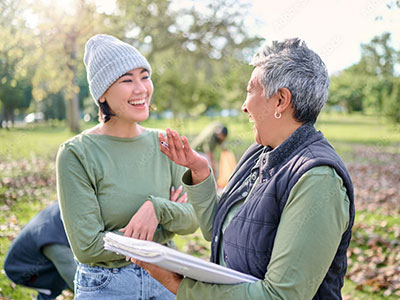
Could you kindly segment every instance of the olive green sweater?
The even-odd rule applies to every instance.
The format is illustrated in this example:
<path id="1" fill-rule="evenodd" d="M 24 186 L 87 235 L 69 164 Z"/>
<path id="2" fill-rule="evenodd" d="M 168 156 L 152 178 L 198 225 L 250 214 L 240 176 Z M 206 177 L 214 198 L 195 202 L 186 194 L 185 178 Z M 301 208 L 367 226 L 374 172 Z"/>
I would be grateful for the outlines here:
<path id="1" fill-rule="evenodd" d="M 158 149 L 158 130 L 147 129 L 143 134 L 133 138 L 121 138 L 104 135 L 88 134 L 84 132 L 74 137 L 61 145 L 57 157 L 56 167 L 57 173 L 57 188 L 62 216 L 68 238 L 75 256 L 79 262 L 87 264 L 113 268 L 129 264 L 124 257 L 104 249 L 103 236 L 110 231 L 122 234 L 118 231 L 127 225 L 132 217 L 146 200 L 152 200 L 159 224 L 153 240 L 160 243 L 167 244 L 172 238 L 174 234 L 188 234 L 193 232 L 199 227 L 191 203 L 178 203 L 169 201 L 171 186 L 178 187 L 183 173 L 185 169 L 172 162 Z"/>

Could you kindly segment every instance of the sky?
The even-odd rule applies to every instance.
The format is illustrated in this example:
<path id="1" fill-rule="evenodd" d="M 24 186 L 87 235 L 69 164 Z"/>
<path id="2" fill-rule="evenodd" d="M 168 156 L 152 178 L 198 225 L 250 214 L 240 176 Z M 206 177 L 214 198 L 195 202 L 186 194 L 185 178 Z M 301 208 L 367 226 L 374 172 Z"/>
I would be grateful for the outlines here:
<path id="1" fill-rule="evenodd" d="M 392 45 L 395 49 L 400 50 L 400 8 L 388 9 L 385 4 L 390 1 L 382 0 L 283 0 L 278 1 L 264 0 L 253 0 L 252 13 L 257 20 L 252 20 L 251 28 L 259 35 L 268 41 L 275 40 L 281 40 L 287 38 L 298 37 L 306 41 L 307 45 L 321 56 L 327 67 L 330 75 L 358 62 L 361 56 L 360 43 L 368 43 L 374 36 L 387 32 L 392 32 Z"/>
<path id="2" fill-rule="evenodd" d="M 251 0 L 252 7 L 247 18 L 250 32 L 265 38 L 267 42 L 289 38 L 298 37 L 306 41 L 307 45 L 321 56 L 327 66 L 329 73 L 333 74 L 358 62 L 361 56 L 360 43 L 368 43 L 374 36 L 387 32 L 392 32 L 392 44 L 396 50 L 400 50 L 400 8 L 388 9 L 386 4 L 394 0 L 267 0 Z M 113 9 L 113 0 L 95 0 L 101 11 L 109 11 Z M 177 6 L 187 7 L 188 3 L 201 6 L 202 0 L 175 0 Z"/>

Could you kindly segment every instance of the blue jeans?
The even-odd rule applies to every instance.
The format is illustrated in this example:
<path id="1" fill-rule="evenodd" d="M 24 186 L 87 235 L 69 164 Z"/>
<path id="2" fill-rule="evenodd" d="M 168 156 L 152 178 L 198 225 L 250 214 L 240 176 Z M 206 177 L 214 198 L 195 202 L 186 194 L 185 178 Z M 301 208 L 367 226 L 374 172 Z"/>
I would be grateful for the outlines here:
<path id="1" fill-rule="evenodd" d="M 175 295 L 150 276 L 145 270 L 133 264 L 120 268 L 106 268 L 94 266 L 94 267 L 79 263 L 75 277 L 75 299 L 82 300 L 97 300 L 101 299 L 114 300 L 169 300 L 175 299 Z"/>

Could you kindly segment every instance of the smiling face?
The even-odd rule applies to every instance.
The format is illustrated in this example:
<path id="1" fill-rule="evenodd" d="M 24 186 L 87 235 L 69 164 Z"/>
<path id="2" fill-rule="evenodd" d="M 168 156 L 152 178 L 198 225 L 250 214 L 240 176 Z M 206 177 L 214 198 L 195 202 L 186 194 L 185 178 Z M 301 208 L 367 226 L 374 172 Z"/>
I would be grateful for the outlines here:
<path id="1" fill-rule="evenodd" d="M 247 97 L 242 107 L 242 111 L 248 114 L 250 122 L 254 123 L 253 130 L 255 139 L 258 144 L 266 145 L 270 145 L 270 136 L 275 125 L 274 118 L 274 112 L 277 95 L 273 95 L 270 99 L 265 99 L 263 87 L 260 82 L 261 74 L 261 69 L 257 66 L 253 71 L 247 87 Z"/>
<path id="2" fill-rule="evenodd" d="M 127 72 L 113 83 L 99 100 L 101 102 L 107 101 L 108 104 L 111 110 L 115 115 L 112 119 L 126 122 L 135 123 L 143 121 L 147 119 L 149 115 L 149 107 L 151 98 L 153 91 L 153 85 L 148 71 L 142 68 L 138 68 Z"/>

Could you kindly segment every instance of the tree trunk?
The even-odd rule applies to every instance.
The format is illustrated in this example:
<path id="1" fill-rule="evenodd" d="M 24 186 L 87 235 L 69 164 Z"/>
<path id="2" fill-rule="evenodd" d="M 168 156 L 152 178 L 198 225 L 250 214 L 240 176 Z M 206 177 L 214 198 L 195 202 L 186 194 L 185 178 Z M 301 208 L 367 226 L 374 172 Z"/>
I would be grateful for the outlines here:
<path id="1" fill-rule="evenodd" d="M 3 107 L 5 108 L 4 113 L 5 111 L 5 116 L 4 120 L 6 125 L 4 126 L 7 128 L 13 127 L 14 125 L 15 117 L 14 112 L 14 108 L 12 107 Z"/>
<path id="2" fill-rule="evenodd" d="M 69 128 L 72 132 L 76 133 L 80 132 L 80 120 L 79 103 L 78 96 L 79 95 L 75 94 L 71 97 L 73 98 L 67 96 L 66 99 L 66 113 L 67 123 Z"/>
<path id="3" fill-rule="evenodd" d="M 71 106 L 71 120 L 70 129 L 71 131 L 76 133 L 80 132 L 80 118 L 79 101 L 78 94 L 75 93 L 72 99 L 69 101 Z"/>
<path id="4" fill-rule="evenodd" d="M 4 103 L 3 104 L 2 113 L 0 119 L 0 128 L 6 127 L 6 109 Z"/>
<path id="5" fill-rule="evenodd" d="M 68 66 L 73 75 L 71 85 L 71 89 L 67 93 L 67 120 L 69 128 L 72 132 L 77 133 L 80 131 L 80 117 L 79 100 L 78 95 L 76 91 L 77 84 L 76 83 L 76 76 L 77 72 L 76 65 L 76 44 L 77 32 L 72 31 L 68 36 L 66 48 L 69 53 L 70 57 L 70 62 Z"/>
<path id="6" fill-rule="evenodd" d="M 13 107 L 10 107 L 9 116 L 10 121 L 11 119 L 11 127 L 14 127 L 15 123 L 15 111 Z"/>

